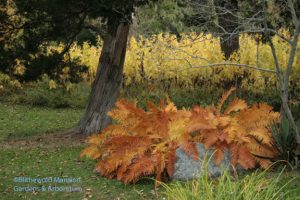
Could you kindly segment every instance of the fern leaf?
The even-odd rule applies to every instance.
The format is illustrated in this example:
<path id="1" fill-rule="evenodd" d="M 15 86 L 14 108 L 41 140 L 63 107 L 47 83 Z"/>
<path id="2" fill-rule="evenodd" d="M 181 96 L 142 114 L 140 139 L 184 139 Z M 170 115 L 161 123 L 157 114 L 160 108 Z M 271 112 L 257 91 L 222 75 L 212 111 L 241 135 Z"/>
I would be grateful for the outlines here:
<path id="1" fill-rule="evenodd" d="M 210 131 L 203 137 L 205 137 L 203 143 L 206 149 L 208 149 L 212 146 L 219 140 L 218 133 L 215 131 Z"/>
<path id="2" fill-rule="evenodd" d="M 224 151 L 223 150 L 218 148 L 218 150 L 217 148 L 214 154 L 215 162 L 215 163 L 218 167 L 219 166 L 224 158 Z"/>
<path id="3" fill-rule="evenodd" d="M 255 158 L 256 160 L 262 168 L 266 170 L 270 168 L 272 166 L 272 162 L 271 161 L 267 159 Z"/>
<path id="4" fill-rule="evenodd" d="M 140 158 L 134 163 L 129 166 L 126 172 L 126 175 L 121 176 L 117 179 L 122 181 L 125 183 L 134 183 L 140 178 L 144 176 L 150 175 L 154 173 L 155 167 L 153 164 L 153 162 L 149 157 L 145 156 L 144 156 Z"/>
<path id="5" fill-rule="evenodd" d="M 180 144 L 180 148 L 188 155 L 196 161 L 199 159 L 199 155 L 196 144 L 192 142 L 181 142 Z"/>
<path id="6" fill-rule="evenodd" d="M 176 156 L 176 149 L 172 150 L 170 150 L 166 155 L 166 169 L 169 176 L 172 177 L 174 173 L 175 168 Z"/>
<path id="7" fill-rule="evenodd" d="M 156 161 L 155 171 L 156 175 L 156 186 L 159 186 L 161 181 L 162 181 L 162 177 L 165 167 L 165 159 L 163 154 L 159 153 L 158 153 Z"/>
<path id="8" fill-rule="evenodd" d="M 233 166 L 236 167 L 236 166 L 238 162 L 238 145 L 237 145 L 233 143 L 229 146 L 230 157 L 230 161 Z"/>
<path id="9" fill-rule="evenodd" d="M 193 123 L 190 125 L 189 124 L 188 131 L 189 132 L 191 133 L 197 131 L 210 129 L 214 129 L 216 127 L 211 126 L 207 121 L 205 122 L 197 121 L 199 122 Z"/>
<path id="10" fill-rule="evenodd" d="M 273 142 L 273 138 L 272 140 L 269 130 L 265 127 L 261 127 L 250 131 L 249 132 L 248 134 L 256 138 L 259 142 L 259 143 L 267 145 L 272 146 Z"/>
<path id="11" fill-rule="evenodd" d="M 220 113 L 223 105 L 226 100 L 228 99 L 232 92 L 236 90 L 236 89 L 237 88 L 234 87 L 230 88 L 227 92 L 223 94 L 221 98 L 218 102 L 217 107 L 217 112 Z"/>
<path id="12" fill-rule="evenodd" d="M 224 114 L 227 114 L 225 115 L 232 113 L 230 112 L 234 112 L 246 109 L 247 107 L 247 105 L 245 101 L 237 98 L 231 102 L 224 112 Z"/>
<path id="13" fill-rule="evenodd" d="M 87 146 L 84 150 L 81 151 L 80 156 L 80 157 L 84 157 L 85 156 L 90 158 L 95 159 L 99 158 L 101 155 L 101 153 L 100 153 L 97 145 L 89 145 L 91 146 Z"/>
<path id="14" fill-rule="evenodd" d="M 254 156 L 251 154 L 247 148 L 243 146 L 239 146 L 238 151 L 238 162 L 241 166 L 242 167 L 246 170 L 248 169 L 252 169 L 254 168 L 256 164 Z"/>
<path id="15" fill-rule="evenodd" d="M 87 143 L 92 144 L 98 145 L 102 140 L 104 138 L 99 134 L 94 134 L 90 136 L 87 138 Z"/>

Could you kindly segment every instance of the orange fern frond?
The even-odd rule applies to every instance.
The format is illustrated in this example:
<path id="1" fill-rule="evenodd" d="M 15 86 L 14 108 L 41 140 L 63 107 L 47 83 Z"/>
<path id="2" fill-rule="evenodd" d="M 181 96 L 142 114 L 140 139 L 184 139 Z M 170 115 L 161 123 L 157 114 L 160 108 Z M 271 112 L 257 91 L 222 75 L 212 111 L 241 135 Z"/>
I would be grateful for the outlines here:
<path id="1" fill-rule="evenodd" d="M 230 114 L 232 112 L 234 112 L 246 109 L 247 107 L 247 105 L 245 101 L 237 98 L 233 100 L 228 106 L 224 112 L 225 115 Z"/>
<path id="2" fill-rule="evenodd" d="M 240 145 L 238 148 L 237 154 L 238 152 L 238 164 L 240 164 L 243 168 L 247 170 L 248 169 L 253 169 L 256 165 L 255 157 L 254 157 L 246 147 Z"/>
<path id="3" fill-rule="evenodd" d="M 151 160 L 151 158 L 147 156 L 142 156 L 144 157 L 139 158 L 127 168 L 126 173 L 127 174 L 123 173 L 122 176 L 119 176 L 118 180 L 122 181 L 125 183 L 133 183 L 140 179 L 140 177 L 141 177 L 153 174 L 155 170 L 155 166 L 153 160 Z"/>
<path id="4" fill-rule="evenodd" d="M 188 155 L 196 161 L 199 159 L 199 153 L 197 149 L 196 144 L 193 142 L 181 142 L 180 144 L 180 148 Z"/>
<path id="5" fill-rule="evenodd" d="M 214 160 L 216 165 L 219 166 L 224 158 L 224 150 L 217 148 L 215 151 L 214 156 L 215 160 Z"/>
<path id="6" fill-rule="evenodd" d="M 166 155 L 166 170 L 169 176 L 172 177 L 174 173 L 175 168 L 176 156 L 176 149 L 172 149 L 174 150 L 170 150 Z"/>
<path id="7" fill-rule="evenodd" d="M 220 100 L 218 101 L 217 108 L 216 108 L 218 113 L 220 113 L 223 105 L 224 103 L 229 97 L 232 93 L 232 92 L 236 90 L 236 89 L 235 87 L 231 87 L 227 92 L 223 94 Z"/>

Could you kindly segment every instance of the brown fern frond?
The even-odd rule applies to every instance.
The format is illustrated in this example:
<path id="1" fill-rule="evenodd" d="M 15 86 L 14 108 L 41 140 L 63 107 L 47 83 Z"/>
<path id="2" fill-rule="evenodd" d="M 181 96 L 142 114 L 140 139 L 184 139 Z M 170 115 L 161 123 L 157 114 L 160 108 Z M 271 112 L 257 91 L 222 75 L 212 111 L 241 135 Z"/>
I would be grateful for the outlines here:
<path id="1" fill-rule="evenodd" d="M 155 166 L 153 160 L 148 156 L 144 156 L 140 158 L 139 158 L 127 168 L 126 173 L 126 174 L 124 173 L 117 179 L 124 182 L 125 183 L 134 183 L 142 177 L 149 175 L 154 174 L 155 168 Z"/>
<path id="2" fill-rule="evenodd" d="M 235 98 L 228 106 L 224 112 L 225 115 L 230 114 L 232 112 L 234 112 L 246 109 L 247 107 L 247 105 L 245 101 L 237 98 Z"/>
<path id="3" fill-rule="evenodd" d="M 224 150 L 222 149 L 217 148 L 215 151 L 214 156 L 215 160 L 214 160 L 216 165 L 219 166 L 224 158 Z"/>
<path id="4" fill-rule="evenodd" d="M 197 149 L 196 144 L 193 142 L 181 142 L 180 144 L 180 148 L 188 155 L 196 161 L 199 159 L 199 153 Z"/>
<path id="5" fill-rule="evenodd" d="M 166 170 L 170 178 L 171 177 L 172 177 L 174 173 L 175 168 L 176 156 L 176 149 L 172 149 L 174 150 L 170 150 L 166 155 Z"/>
<path id="6" fill-rule="evenodd" d="M 236 89 L 235 87 L 231 87 L 227 92 L 223 94 L 220 100 L 218 101 L 217 108 L 216 108 L 218 113 L 220 113 L 223 105 L 224 103 L 229 97 L 232 93 L 232 92 L 236 90 Z"/>
<path id="7" fill-rule="evenodd" d="M 253 169 L 256 165 L 255 157 L 254 157 L 246 147 L 240 145 L 238 148 L 238 152 L 237 150 L 238 156 L 238 164 L 242 165 L 240 166 L 247 170 L 248 169 Z"/>

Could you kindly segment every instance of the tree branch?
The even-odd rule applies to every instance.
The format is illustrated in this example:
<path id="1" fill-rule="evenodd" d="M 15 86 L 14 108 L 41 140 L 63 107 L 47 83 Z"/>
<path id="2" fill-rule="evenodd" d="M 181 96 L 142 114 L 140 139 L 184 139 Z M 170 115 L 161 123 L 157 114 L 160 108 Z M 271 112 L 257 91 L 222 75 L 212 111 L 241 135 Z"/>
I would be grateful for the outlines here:
<path id="1" fill-rule="evenodd" d="M 187 63 L 189 66 L 189 68 L 185 68 L 180 70 L 175 70 L 177 71 L 181 71 L 186 70 L 192 68 L 206 68 L 213 67 L 230 66 L 244 68 L 248 69 L 252 69 L 265 72 L 272 73 L 276 73 L 276 71 L 268 69 L 260 68 L 256 66 L 252 65 L 236 63 L 226 63 L 228 62 L 220 63 L 211 63 L 204 65 L 200 65 L 196 66 L 192 65 L 188 59 L 184 58 L 167 58 L 163 60 L 181 60 L 187 62 Z"/>

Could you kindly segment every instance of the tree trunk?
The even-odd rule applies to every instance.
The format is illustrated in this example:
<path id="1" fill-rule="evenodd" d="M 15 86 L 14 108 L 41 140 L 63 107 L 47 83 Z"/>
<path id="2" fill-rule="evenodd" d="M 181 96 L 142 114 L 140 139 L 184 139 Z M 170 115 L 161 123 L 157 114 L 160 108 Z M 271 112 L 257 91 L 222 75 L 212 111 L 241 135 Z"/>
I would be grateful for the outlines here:
<path id="1" fill-rule="evenodd" d="M 238 27 L 238 19 L 237 15 L 238 9 L 238 1 L 236 0 L 215 0 L 216 12 L 217 12 L 219 29 L 221 31 L 220 40 L 221 49 L 224 54 L 225 58 L 225 59 L 229 59 L 231 55 L 239 49 L 239 39 L 238 30 L 235 29 Z"/>
<path id="2" fill-rule="evenodd" d="M 123 75 L 123 68 L 125 59 L 128 35 L 130 27 L 130 24 L 126 23 L 108 23 L 108 32 L 104 40 L 102 51 L 100 56 L 99 61 L 98 67 L 95 79 L 92 85 L 92 90 L 90 96 L 89 102 L 84 115 L 78 124 L 75 131 L 81 134 L 89 134 L 98 133 L 109 124 L 111 123 L 111 118 L 107 116 L 107 112 L 113 107 L 118 97 Z"/>

